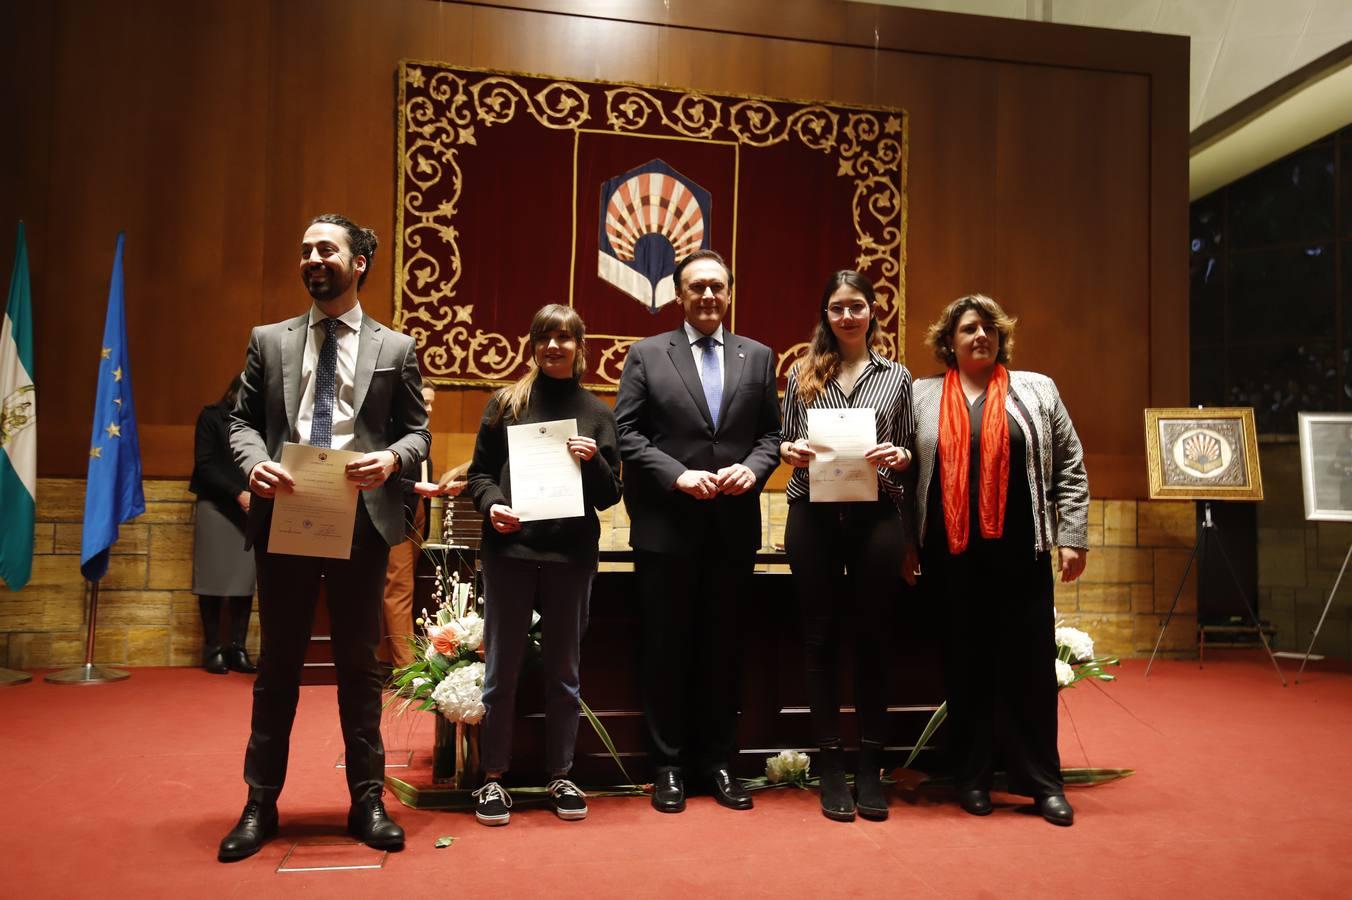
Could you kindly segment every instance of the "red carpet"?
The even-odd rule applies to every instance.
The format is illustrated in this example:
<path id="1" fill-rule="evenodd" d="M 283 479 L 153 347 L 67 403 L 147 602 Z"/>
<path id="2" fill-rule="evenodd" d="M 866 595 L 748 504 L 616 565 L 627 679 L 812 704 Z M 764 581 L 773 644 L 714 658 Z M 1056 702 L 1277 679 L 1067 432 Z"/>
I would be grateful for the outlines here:
<path id="1" fill-rule="evenodd" d="M 540 809 L 521 810 L 506 829 L 478 827 L 470 814 L 407 810 L 392 801 L 390 810 L 409 832 L 408 847 L 378 870 L 281 874 L 274 871 L 295 839 L 342 835 L 346 804 L 334 691 L 328 687 L 303 687 L 279 837 L 254 858 L 228 866 L 215 862 L 215 846 L 243 806 L 242 755 L 247 735 L 250 679 L 183 669 L 136 669 L 126 683 L 77 687 L 34 684 L 0 690 L 0 768 L 10 789 L 0 831 L 0 894 L 11 897 L 533 896 L 546 897 L 686 896 L 807 897 L 867 895 L 1039 897 L 1055 894 L 1118 897 L 1347 897 L 1352 886 L 1352 673 L 1321 668 L 1307 672 L 1305 683 L 1282 689 L 1266 659 L 1230 652 L 1199 670 L 1194 662 L 1159 662 L 1147 682 L 1142 661 L 1128 662 L 1110 692 L 1130 713 L 1088 684 L 1066 695 L 1083 750 L 1062 710 L 1063 764 L 1136 768 L 1136 776 L 1113 784 L 1068 790 L 1078 818 L 1071 829 L 1055 828 L 1007 803 L 985 820 L 964 815 L 954 804 L 895 800 L 891 820 L 840 825 L 820 816 L 815 795 L 789 789 L 757 794 L 755 811 L 737 814 L 695 797 L 684 815 L 659 816 L 643 798 L 594 799 L 586 822 L 566 823 Z M 408 723 L 390 726 L 387 746 L 408 745 Z M 430 728 L 419 728 L 412 745 L 430 747 Z M 458 838 L 447 850 L 432 846 L 444 834 Z"/>

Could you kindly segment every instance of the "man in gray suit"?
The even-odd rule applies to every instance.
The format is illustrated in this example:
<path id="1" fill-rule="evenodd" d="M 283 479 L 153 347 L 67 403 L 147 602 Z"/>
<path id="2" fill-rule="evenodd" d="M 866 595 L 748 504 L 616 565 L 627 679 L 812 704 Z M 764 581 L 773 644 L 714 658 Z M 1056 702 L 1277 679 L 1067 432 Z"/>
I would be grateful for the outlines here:
<path id="1" fill-rule="evenodd" d="M 240 860 L 255 853 L 277 831 L 277 800 L 284 782 L 301 673 L 322 578 L 329 610 L 350 796 L 348 831 L 372 847 L 401 850 L 404 831 L 387 816 L 383 806 L 384 754 L 380 731 L 382 678 L 375 652 L 380 633 L 381 601 L 389 548 L 404 538 L 404 506 L 398 472 L 415 471 L 431 445 L 413 339 L 389 330 L 363 314 L 357 295 L 376 250 L 376 234 L 337 214 L 312 220 L 301 243 L 300 275 L 314 303 L 302 316 L 253 329 L 240 393 L 231 421 L 231 447 L 253 495 L 245 538 L 256 554 L 262 643 L 245 766 L 248 800 L 238 823 L 220 843 L 220 861 Z M 273 497 L 294 488 L 294 478 L 277 462 L 287 441 L 363 453 L 346 467 L 347 477 L 361 488 L 349 560 L 274 554 L 267 550 Z"/>

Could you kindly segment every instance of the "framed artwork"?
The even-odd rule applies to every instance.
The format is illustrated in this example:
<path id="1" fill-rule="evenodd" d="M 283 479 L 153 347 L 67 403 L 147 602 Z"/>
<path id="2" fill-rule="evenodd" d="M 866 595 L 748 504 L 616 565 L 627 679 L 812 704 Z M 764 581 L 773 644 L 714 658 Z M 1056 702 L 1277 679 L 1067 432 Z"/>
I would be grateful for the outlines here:
<path id="1" fill-rule="evenodd" d="M 1166 499 L 1262 501 L 1263 493 L 1253 412 L 1252 408 L 1186 408 L 1154 408 L 1145 410 L 1146 442 L 1150 499 Z"/>
<path id="2" fill-rule="evenodd" d="M 1298 423 L 1303 491 L 1306 519 L 1314 521 L 1352 521 L 1352 413 L 1303 413 L 1298 413 Z"/>

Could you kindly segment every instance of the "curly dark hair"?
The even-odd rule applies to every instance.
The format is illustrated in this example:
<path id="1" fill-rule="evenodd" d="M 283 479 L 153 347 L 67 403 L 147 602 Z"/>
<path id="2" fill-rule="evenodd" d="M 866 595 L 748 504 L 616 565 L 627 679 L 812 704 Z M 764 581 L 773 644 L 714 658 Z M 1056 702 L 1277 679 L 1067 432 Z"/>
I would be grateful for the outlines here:
<path id="1" fill-rule="evenodd" d="M 996 301 L 988 296 L 979 293 L 963 296 L 950 303 L 927 329 L 925 344 L 934 350 L 936 358 L 950 368 L 957 367 L 956 357 L 952 344 L 952 336 L 963 315 L 970 310 L 976 310 L 983 320 L 995 327 L 999 337 L 998 362 L 1007 366 L 1012 358 L 1014 343 L 1014 331 L 1017 319 L 1008 315 Z"/>

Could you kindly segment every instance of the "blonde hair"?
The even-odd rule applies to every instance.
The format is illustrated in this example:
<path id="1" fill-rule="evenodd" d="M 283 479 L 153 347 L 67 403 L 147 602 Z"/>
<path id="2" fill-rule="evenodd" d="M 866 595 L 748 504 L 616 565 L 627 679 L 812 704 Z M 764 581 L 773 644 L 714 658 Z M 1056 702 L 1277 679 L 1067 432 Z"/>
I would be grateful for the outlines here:
<path id="1" fill-rule="evenodd" d="M 494 395 L 497 407 L 490 421 L 491 425 L 497 426 L 508 416 L 514 421 L 518 420 L 528 407 L 533 387 L 539 374 L 539 368 L 536 359 L 538 345 L 546 340 L 550 332 L 557 330 L 566 331 L 577 343 L 577 351 L 573 363 L 573 379 L 579 379 L 586 371 L 585 326 L 582 319 L 572 307 L 556 304 L 550 304 L 541 308 L 533 318 L 529 332 L 530 357 L 528 361 L 528 371 L 513 384 L 503 388 Z"/>
<path id="2" fill-rule="evenodd" d="M 987 295 L 977 293 L 963 296 L 950 303 L 927 329 L 925 344 L 933 349 L 936 358 L 950 368 L 956 367 L 956 356 L 952 346 L 952 335 L 958 323 L 966 312 L 974 310 L 987 322 L 994 326 L 999 337 L 997 362 L 1008 365 L 1012 359 L 1014 343 L 1014 330 L 1018 319 L 1008 315 L 996 301 Z"/>

